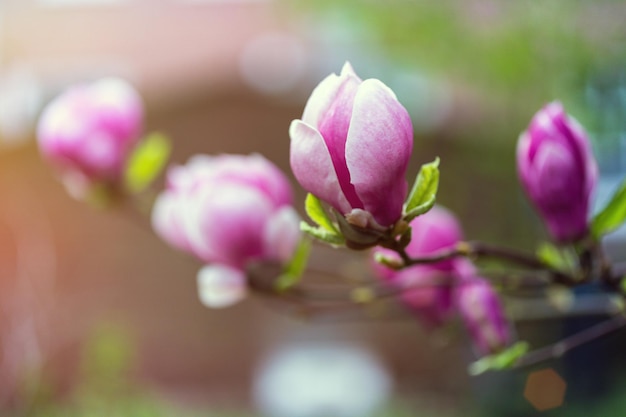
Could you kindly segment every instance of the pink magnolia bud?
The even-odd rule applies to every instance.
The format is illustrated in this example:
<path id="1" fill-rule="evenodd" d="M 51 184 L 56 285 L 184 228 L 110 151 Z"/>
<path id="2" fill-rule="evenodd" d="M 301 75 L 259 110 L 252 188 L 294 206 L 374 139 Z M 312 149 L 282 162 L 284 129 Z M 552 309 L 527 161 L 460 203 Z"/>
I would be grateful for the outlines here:
<path id="1" fill-rule="evenodd" d="M 597 181 L 597 165 L 592 153 L 586 133 L 576 120 L 566 114 L 560 102 L 552 102 L 544 107 L 534 116 L 528 129 L 520 136 L 517 149 L 517 165 L 519 178 L 527 194 L 545 221 L 551 235 L 556 241 L 565 242 L 578 240 L 588 234 L 590 197 Z"/>
<path id="2" fill-rule="evenodd" d="M 86 184 L 97 182 L 111 184 L 118 181 L 124 169 L 126 160 L 141 131 L 143 116 L 143 104 L 137 92 L 127 83 L 121 79 L 106 78 L 87 85 L 78 85 L 70 88 L 50 102 L 44 110 L 38 124 L 38 143 L 43 156 L 59 168 L 66 180 L 79 178 Z"/>
<path id="3" fill-rule="evenodd" d="M 294 120 L 290 127 L 291 146 L 290 161 L 295 176 L 303 188 L 329 204 L 340 213 L 346 215 L 354 209 L 361 209 L 371 213 L 376 222 L 385 227 L 392 225 L 400 218 L 408 187 L 405 175 L 413 144 L 413 132 L 410 117 L 391 90 L 379 80 L 373 79 L 362 81 L 355 73 L 349 63 L 345 63 L 340 75 L 331 74 L 315 88 L 307 103 L 301 120 Z"/>
<path id="4" fill-rule="evenodd" d="M 485 279 L 475 278 L 464 281 L 456 290 L 456 301 L 457 307 L 474 343 L 482 354 L 489 354 L 496 353 L 506 347 L 510 341 L 509 327 L 501 304 L 496 293 L 490 284 Z"/>
<path id="5" fill-rule="evenodd" d="M 211 269 L 210 282 L 222 283 L 229 280 L 215 277 L 218 272 L 228 270 L 231 277 L 233 268 L 243 272 L 247 263 L 254 260 L 265 260 L 285 262 L 291 258 L 300 236 L 298 216 L 291 205 L 292 198 L 290 186 L 284 174 L 275 166 L 260 155 L 241 156 L 237 155 L 195 156 L 184 166 L 173 167 L 168 171 L 166 188 L 156 200 L 152 215 L 152 224 L 157 233 L 172 246 L 193 254 L 206 263 L 217 263 L 230 268 Z"/>
<path id="6" fill-rule="evenodd" d="M 414 311 L 425 324 L 432 326 L 441 325 L 449 318 L 453 311 L 453 296 L 454 288 L 461 281 L 475 273 L 475 268 L 471 262 L 463 258 L 454 258 L 449 260 L 428 264 L 417 265 L 399 270 L 394 270 L 375 262 L 374 270 L 378 276 L 402 291 L 401 300 Z M 406 249 L 408 255 L 415 258 L 432 254 L 455 246 L 463 237 L 461 228 L 457 220 L 452 213 L 440 206 L 435 206 L 427 213 L 414 219 L 410 224 L 412 228 L 412 239 Z M 377 248 L 373 253 L 380 253 L 392 259 L 399 259 L 398 255 L 389 249 Z"/>

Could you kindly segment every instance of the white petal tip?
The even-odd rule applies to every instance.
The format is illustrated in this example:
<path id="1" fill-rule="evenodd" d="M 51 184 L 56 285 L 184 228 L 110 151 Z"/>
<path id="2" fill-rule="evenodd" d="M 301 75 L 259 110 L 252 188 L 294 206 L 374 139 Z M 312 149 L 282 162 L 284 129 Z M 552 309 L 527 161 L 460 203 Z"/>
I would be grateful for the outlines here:
<path id="1" fill-rule="evenodd" d="M 238 269 L 223 265 L 210 265 L 202 268 L 198 273 L 197 278 L 198 292 L 199 298 L 203 305 L 209 308 L 223 308 L 228 307 L 242 300 L 247 294 L 247 287 L 243 271 Z"/>

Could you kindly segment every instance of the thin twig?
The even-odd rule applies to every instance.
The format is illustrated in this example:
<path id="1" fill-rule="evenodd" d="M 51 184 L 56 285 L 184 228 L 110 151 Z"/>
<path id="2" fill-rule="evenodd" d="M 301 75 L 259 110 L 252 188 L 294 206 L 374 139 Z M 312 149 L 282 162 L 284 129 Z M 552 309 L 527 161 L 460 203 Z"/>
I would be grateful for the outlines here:
<path id="1" fill-rule="evenodd" d="M 461 256 L 467 257 L 488 258 L 492 258 L 501 260 L 535 270 L 543 270 L 548 272 L 552 277 L 554 283 L 570 286 L 578 285 L 580 281 L 569 275 L 545 263 L 533 254 L 508 248 L 494 246 L 481 242 L 474 241 L 470 242 L 460 242 L 455 246 L 451 248 L 442 250 L 429 255 L 417 257 L 410 257 L 406 252 L 406 250 L 398 245 L 391 248 L 399 254 L 405 263 L 405 267 L 414 265 L 435 263 Z"/>
<path id="2" fill-rule="evenodd" d="M 590 327 L 580 332 L 565 338 L 556 343 L 531 351 L 520 358 L 516 363 L 515 368 L 522 368 L 552 359 L 560 357 L 575 348 L 614 332 L 626 326 L 626 316 L 621 314 L 596 325 Z"/>

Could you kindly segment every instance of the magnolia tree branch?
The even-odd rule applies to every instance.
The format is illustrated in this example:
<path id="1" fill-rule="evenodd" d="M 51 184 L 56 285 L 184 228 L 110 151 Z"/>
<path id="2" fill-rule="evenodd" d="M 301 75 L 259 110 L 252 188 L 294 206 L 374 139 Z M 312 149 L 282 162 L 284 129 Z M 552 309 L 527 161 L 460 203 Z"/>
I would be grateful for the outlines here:
<path id="1" fill-rule="evenodd" d="M 620 314 L 600 323 L 561 340 L 555 343 L 529 352 L 518 359 L 515 366 L 517 368 L 525 367 L 560 357 L 571 350 L 575 348 L 595 340 L 612 333 L 626 326 L 626 316 Z"/>
<path id="2" fill-rule="evenodd" d="M 429 255 L 417 257 L 411 257 L 401 245 L 396 242 L 386 246 L 397 252 L 401 257 L 404 263 L 403 267 L 407 267 L 415 265 L 430 264 L 462 256 L 466 257 L 485 258 L 497 259 L 531 269 L 548 272 L 551 276 L 554 283 L 570 286 L 580 285 L 584 280 L 579 280 L 564 272 L 554 268 L 542 261 L 536 256 L 530 253 L 508 248 L 491 245 L 479 241 L 460 242 L 452 248 L 444 249 Z"/>

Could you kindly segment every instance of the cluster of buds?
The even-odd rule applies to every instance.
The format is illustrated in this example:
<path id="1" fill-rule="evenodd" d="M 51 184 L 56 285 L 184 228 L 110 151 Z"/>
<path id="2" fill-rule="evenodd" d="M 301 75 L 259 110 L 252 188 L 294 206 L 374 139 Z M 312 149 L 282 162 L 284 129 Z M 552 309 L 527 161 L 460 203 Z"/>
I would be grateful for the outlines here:
<path id="1" fill-rule="evenodd" d="M 410 266 L 400 269 L 394 269 L 375 261 L 373 265 L 376 275 L 381 279 L 400 291 L 400 299 L 428 329 L 446 324 L 457 312 L 461 316 L 477 348 L 484 354 L 497 353 L 509 345 L 509 326 L 496 293 L 488 281 L 478 276 L 478 271 L 471 261 L 461 257 L 457 257 L 428 264 Z M 429 212 L 414 219 L 410 225 L 413 231 L 412 238 L 406 249 L 407 254 L 416 259 L 456 247 L 462 241 L 463 236 L 460 224 L 451 212 L 440 206 L 434 206 Z M 397 253 L 389 249 L 377 248 L 373 250 L 375 260 L 383 258 L 388 265 L 401 260 Z"/>
<path id="2" fill-rule="evenodd" d="M 437 206 L 426 214 L 410 219 L 405 202 L 408 192 L 406 172 L 413 145 L 413 129 L 408 113 L 388 87 L 376 79 L 361 80 L 349 64 L 345 64 L 340 75 L 331 74 L 315 88 L 306 105 L 301 120 L 293 121 L 290 128 L 291 144 L 291 166 L 297 180 L 309 192 L 326 203 L 334 210 L 337 227 L 348 247 L 359 249 L 396 242 L 399 234 L 411 237 L 401 245 L 408 256 L 419 257 L 453 247 L 463 239 L 461 229 L 453 214 Z M 374 269 L 380 278 L 400 291 L 400 299 L 429 327 L 441 325 L 449 320 L 454 311 L 460 312 L 478 347 L 485 353 L 494 353 L 506 347 L 509 341 L 508 325 L 495 292 L 487 282 L 477 276 L 475 267 L 465 258 L 455 258 L 428 265 L 416 265 L 396 270 L 375 262 Z M 384 257 L 388 263 L 402 266 L 402 260 L 396 250 L 377 247 L 374 251 L 376 258 Z M 478 298 L 489 304 L 489 312 L 474 301 Z M 497 335 L 497 340 L 485 335 Z"/>
<path id="3" fill-rule="evenodd" d="M 459 314 L 477 348 L 483 356 L 500 353 L 511 344 L 511 329 L 496 291 L 468 256 L 460 224 L 450 211 L 434 205 L 438 182 L 438 161 L 424 165 L 410 191 L 405 175 L 413 147 L 413 127 L 408 113 L 385 83 L 375 79 L 362 80 L 347 62 L 339 75 L 330 74 L 312 92 L 301 118 L 290 123 L 290 164 L 297 182 L 309 193 L 305 209 L 318 228 L 302 223 L 292 205 L 292 192 L 286 176 L 277 167 L 260 155 L 194 156 L 183 166 L 172 166 L 167 173 L 166 189 L 158 195 L 152 211 L 152 225 L 157 234 L 173 247 L 191 254 L 206 264 L 197 274 L 200 299 L 208 307 L 225 307 L 242 299 L 250 289 L 248 270 L 251 264 L 264 261 L 284 267 L 292 263 L 301 239 L 300 229 L 326 242 L 355 249 L 373 248 L 373 272 L 388 286 L 398 290 L 398 298 L 428 328 L 441 326 Z M 139 138 L 143 109 L 137 93 L 123 81 L 110 79 L 69 89 L 46 108 L 39 123 L 39 143 L 43 155 L 58 167 L 66 184 L 81 184 L 81 192 L 98 184 L 117 188 L 130 152 Z M 520 137 L 517 150 L 518 174 L 524 189 L 541 216 L 553 240 L 559 244 L 578 242 L 588 237 L 592 228 L 589 216 L 590 197 L 597 180 L 597 168 L 585 131 L 556 101 L 540 110 Z M 540 260 L 524 258 L 523 264 L 542 267 Z M 613 219 L 604 230 L 615 226 Z M 510 256 L 515 262 L 524 257 Z"/>

